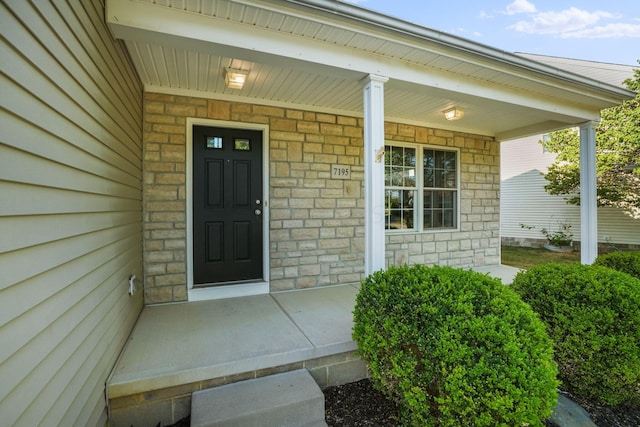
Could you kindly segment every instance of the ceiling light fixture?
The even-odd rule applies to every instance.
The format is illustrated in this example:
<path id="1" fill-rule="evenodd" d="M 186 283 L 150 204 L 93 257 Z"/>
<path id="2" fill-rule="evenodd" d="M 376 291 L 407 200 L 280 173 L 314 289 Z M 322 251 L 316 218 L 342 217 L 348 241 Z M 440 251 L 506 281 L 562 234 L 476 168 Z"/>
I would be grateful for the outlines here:
<path id="1" fill-rule="evenodd" d="M 225 68 L 225 73 L 224 77 L 225 79 L 225 83 L 229 88 L 234 89 L 242 89 L 246 81 L 247 76 L 249 71 L 237 70 L 238 69 Z"/>
<path id="2" fill-rule="evenodd" d="M 464 111 L 455 107 L 443 111 L 446 120 L 457 120 L 463 117 L 464 115 Z"/>

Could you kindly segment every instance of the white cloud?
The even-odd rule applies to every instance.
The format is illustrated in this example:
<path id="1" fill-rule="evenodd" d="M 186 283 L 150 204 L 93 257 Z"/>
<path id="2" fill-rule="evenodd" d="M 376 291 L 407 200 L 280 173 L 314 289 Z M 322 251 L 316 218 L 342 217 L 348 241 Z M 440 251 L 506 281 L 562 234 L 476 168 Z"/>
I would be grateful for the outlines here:
<path id="1" fill-rule="evenodd" d="M 465 37 L 471 37 L 480 38 L 484 36 L 484 34 L 478 31 L 472 31 L 464 27 L 458 27 L 449 31 L 453 34 L 461 35 Z"/>
<path id="2" fill-rule="evenodd" d="M 489 14 L 483 10 L 481 10 L 479 14 L 479 18 L 482 19 L 493 19 L 494 17 L 493 15 Z"/>
<path id="3" fill-rule="evenodd" d="M 533 34 L 558 34 L 577 31 L 595 24 L 602 18 L 614 18 L 615 16 L 608 12 L 600 11 L 590 12 L 573 7 L 559 12 L 553 11 L 536 13 L 529 21 L 520 21 L 515 24 L 507 27 L 516 31 Z"/>
<path id="4" fill-rule="evenodd" d="M 565 38 L 582 38 L 586 39 L 609 38 L 623 38 L 627 37 L 634 38 L 640 38 L 640 25 L 621 23 L 613 23 L 603 26 L 597 26 L 597 27 L 562 33 L 560 37 Z"/>
<path id="5" fill-rule="evenodd" d="M 534 4 L 531 3 L 526 0 L 515 0 L 512 4 L 507 5 L 505 13 L 508 15 L 511 15 L 523 13 L 532 13 L 536 12 L 536 8 Z"/>

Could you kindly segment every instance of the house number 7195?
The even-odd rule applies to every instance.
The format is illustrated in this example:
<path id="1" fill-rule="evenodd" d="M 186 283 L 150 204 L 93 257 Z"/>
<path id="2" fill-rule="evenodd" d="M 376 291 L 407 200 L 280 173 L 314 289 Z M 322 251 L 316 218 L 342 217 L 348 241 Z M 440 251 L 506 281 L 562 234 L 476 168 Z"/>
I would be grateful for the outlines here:
<path id="1" fill-rule="evenodd" d="M 331 168 L 331 178 L 334 179 L 350 179 L 351 172 L 350 167 L 350 165 L 332 165 Z"/>

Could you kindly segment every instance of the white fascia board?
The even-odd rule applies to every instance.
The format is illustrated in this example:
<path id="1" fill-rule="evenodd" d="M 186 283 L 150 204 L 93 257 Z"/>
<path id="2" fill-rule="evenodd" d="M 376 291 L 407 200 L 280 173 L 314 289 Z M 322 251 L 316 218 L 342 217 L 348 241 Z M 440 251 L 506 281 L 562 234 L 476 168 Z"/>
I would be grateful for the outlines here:
<path id="1" fill-rule="evenodd" d="M 116 37 L 126 39 L 208 52 L 263 63 L 281 65 L 289 59 L 296 68 L 306 68 L 311 72 L 356 80 L 370 74 L 390 77 L 390 86 L 394 80 L 519 105 L 579 118 L 583 121 L 592 120 L 594 112 L 599 115 L 599 109 L 592 107 L 579 107 L 574 103 L 563 101 L 566 97 L 550 99 L 522 90 L 514 90 L 486 82 L 481 82 L 464 76 L 430 70 L 409 63 L 332 44 L 309 40 L 293 35 L 267 29 L 154 5 L 126 0 L 107 0 L 106 19 Z M 558 85 L 557 90 L 566 92 L 568 88 Z M 617 99 L 612 98 L 606 101 L 616 104 Z"/>
<path id="2" fill-rule="evenodd" d="M 412 37 L 439 47 L 430 50 L 437 52 L 449 57 L 458 57 L 462 61 L 511 74 L 518 77 L 528 78 L 533 81 L 549 83 L 543 76 L 556 80 L 554 85 L 558 85 L 558 79 L 564 82 L 558 86 L 567 91 L 566 84 L 578 85 L 577 94 L 585 90 L 607 92 L 604 98 L 620 99 L 632 98 L 636 95 L 632 91 L 559 68 L 552 66 L 499 49 L 451 34 L 425 27 L 349 3 L 342 3 L 331 0 L 285 0 L 290 4 L 301 5 L 325 12 L 330 16 L 339 16 L 349 20 L 356 20 L 397 34 Z M 261 0 L 270 3 L 280 3 L 282 0 Z M 233 0 L 237 2 L 247 3 L 246 0 Z M 407 45 L 412 43 L 400 42 Z"/>
<path id="3" fill-rule="evenodd" d="M 553 121 L 547 121 L 522 128 L 514 129 L 496 134 L 495 139 L 501 142 L 533 136 L 573 127 L 580 123 L 568 124 L 563 122 Z M 600 116 L 596 116 L 593 120 L 598 120 Z"/>

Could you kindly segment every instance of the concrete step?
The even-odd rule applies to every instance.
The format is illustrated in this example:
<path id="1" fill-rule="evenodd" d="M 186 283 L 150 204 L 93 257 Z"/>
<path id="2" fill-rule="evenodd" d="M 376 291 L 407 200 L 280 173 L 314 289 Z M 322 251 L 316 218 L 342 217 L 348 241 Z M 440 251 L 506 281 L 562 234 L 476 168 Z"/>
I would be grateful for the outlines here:
<path id="1" fill-rule="evenodd" d="M 236 383 L 192 393 L 191 410 L 191 426 L 196 427 L 222 426 L 229 427 L 266 427 L 270 426 L 285 427 L 326 427 L 324 408 L 324 395 L 312 377 L 306 369 L 302 369 Z"/>

